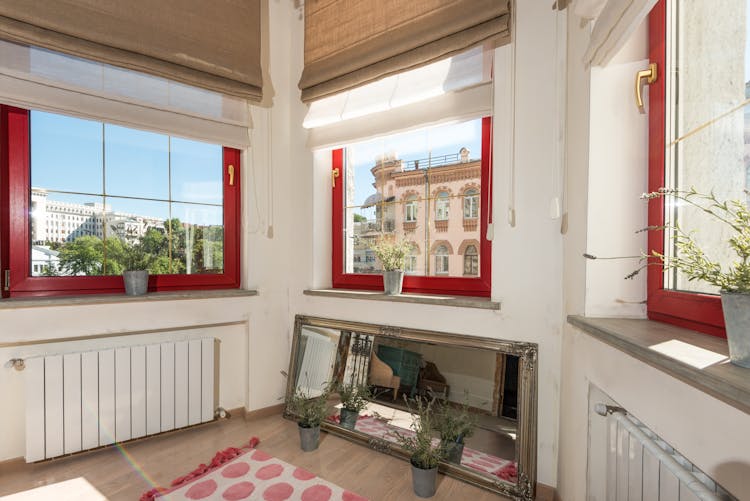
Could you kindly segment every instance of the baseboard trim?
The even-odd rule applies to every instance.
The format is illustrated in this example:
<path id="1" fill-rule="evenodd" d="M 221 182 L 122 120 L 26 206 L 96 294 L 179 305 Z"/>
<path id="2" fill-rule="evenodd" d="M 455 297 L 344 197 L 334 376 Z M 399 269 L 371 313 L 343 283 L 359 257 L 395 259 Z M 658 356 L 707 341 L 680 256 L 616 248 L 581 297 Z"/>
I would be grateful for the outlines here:
<path id="1" fill-rule="evenodd" d="M 541 483 L 537 483 L 536 488 L 536 495 L 535 499 L 538 501 L 560 501 L 560 498 L 555 488 Z"/>
<path id="2" fill-rule="evenodd" d="M 285 404 L 279 404 L 254 410 L 250 411 L 245 410 L 244 419 L 246 420 L 257 419 L 276 415 L 280 415 L 284 412 Z"/>

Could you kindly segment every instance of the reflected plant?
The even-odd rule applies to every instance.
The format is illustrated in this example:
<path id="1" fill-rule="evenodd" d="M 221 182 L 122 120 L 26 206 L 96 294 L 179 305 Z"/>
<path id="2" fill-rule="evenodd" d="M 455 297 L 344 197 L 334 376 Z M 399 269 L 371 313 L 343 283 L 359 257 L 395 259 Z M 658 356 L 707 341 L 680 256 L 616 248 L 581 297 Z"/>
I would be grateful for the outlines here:
<path id="1" fill-rule="evenodd" d="M 366 408 L 372 395 L 369 389 L 366 385 L 355 385 L 339 384 L 337 390 L 344 408 L 350 411 L 359 413 Z"/>
<path id="2" fill-rule="evenodd" d="M 435 425 L 440 434 L 441 440 L 450 442 L 463 443 L 464 439 L 472 436 L 477 425 L 478 421 L 477 416 L 469 411 L 468 396 L 468 392 L 465 392 L 465 396 L 463 404 L 457 408 L 446 402 L 439 405 L 436 412 L 435 419 Z"/>

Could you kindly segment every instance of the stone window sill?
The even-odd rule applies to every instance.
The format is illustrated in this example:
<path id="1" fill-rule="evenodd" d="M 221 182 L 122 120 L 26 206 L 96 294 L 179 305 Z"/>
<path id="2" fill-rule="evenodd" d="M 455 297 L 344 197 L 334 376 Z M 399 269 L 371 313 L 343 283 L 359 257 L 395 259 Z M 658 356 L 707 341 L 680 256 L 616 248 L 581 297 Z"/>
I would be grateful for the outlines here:
<path id="1" fill-rule="evenodd" d="M 411 293 L 394 296 L 385 295 L 383 292 L 377 291 L 334 289 L 309 289 L 304 291 L 304 295 L 334 298 L 339 298 L 384 301 L 459 307 L 484 309 L 493 310 L 500 310 L 500 303 L 491 301 L 489 298 L 424 294 L 413 294 Z"/>
<path id="2" fill-rule="evenodd" d="M 609 345 L 745 412 L 750 414 L 750 369 L 743 368 L 730 363 L 728 357 L 728 348 L 726 340 L 659 322 L 638 319 L 592 318 L 573 315 L 568 317 L 568 323 L 597 339 Z"/>
<path id="3" fill-rule="evenodd" d="M 200 290 L 160 292 L 149 293 L 139 296 L 130 296 L 122 294 L 97 294 L 73 296 L 6 299 L 0 300 L 0 309 L 13 309 L 43 307 L 70 306 L 131 303 L 159 301 L 190 300 L 203 299 L 247 297 L 259 295 L 256 290 L 228 289 L 218 289 L 216 290 Z"/>

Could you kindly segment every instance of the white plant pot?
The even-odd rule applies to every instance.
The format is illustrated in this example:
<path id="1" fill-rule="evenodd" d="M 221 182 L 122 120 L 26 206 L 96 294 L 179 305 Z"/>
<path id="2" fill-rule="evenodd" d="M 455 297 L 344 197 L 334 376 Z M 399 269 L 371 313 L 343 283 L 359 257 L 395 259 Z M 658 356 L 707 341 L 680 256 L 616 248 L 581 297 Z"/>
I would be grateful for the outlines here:
<path id="1" fill-rule="evenodd" d="M 746 293 L 728 293 L 722 292 L 721 297 L 722 306 L 726 329 L 730 358 L 732 363 L 741 367 L 750 368 L 750 294 Z"/>

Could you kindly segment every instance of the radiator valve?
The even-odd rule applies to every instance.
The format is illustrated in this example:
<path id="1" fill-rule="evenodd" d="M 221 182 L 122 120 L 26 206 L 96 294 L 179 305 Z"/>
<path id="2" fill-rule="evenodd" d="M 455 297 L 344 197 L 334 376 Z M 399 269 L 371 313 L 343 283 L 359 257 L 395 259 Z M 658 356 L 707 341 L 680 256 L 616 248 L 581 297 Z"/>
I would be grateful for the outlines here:
<path id="1" fill-rule="evenodd" d="M 216 409 L 215 414 L 215 418 L 218 419 L 231 418 L 231 414 L 225 409 L 222 407 L 220 407 Z"/>
<path id="2" fill-rule="evenodd" d="M 4 366 L 8 368 L 12 367 L 13 368 L 17 371 L 23 371 L 25 368 L 25 362 L 23 359 L 17 358 L 13 358 L 15 359 L 10 359 Z"/>

